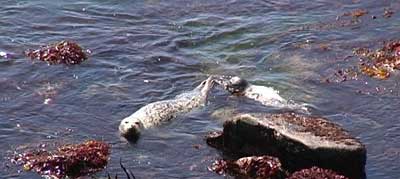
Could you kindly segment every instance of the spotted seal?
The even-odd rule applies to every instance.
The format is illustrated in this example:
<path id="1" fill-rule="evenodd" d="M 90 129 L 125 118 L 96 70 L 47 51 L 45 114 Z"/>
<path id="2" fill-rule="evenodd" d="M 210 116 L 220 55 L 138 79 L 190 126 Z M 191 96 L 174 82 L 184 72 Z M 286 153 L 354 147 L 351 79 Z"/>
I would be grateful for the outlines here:
<path id="1" fill-rule="evenodd" d="M 174 118 L 179 114 L 188 112 L 195 108 L 205 105 L 209 93 L 213 87 L 214 83 L 213 76 L 210 76 L 209 78 L 201 82 L 201 84 L 191 91 L 178 95 L 173 99 L 154 102 L 146 105 L 141 108 L 131 115 L 123 119 L 120 124 L 119 129 L 121 135 L 127 139 L 131 141 L 136 141 L 138 138 L 142 129 L 146 129 L 154 126 L 159 125 L 164 122 L 168 121 Z"/>
<path id="2" fill-rule="evenodd" d="M 289 101 L 280 96 L 278 91 L 270 87 L 262 86 L 251 84 L 246 80 L 237 76 L 221 76 L 215 81 L 224 87 L 227 91 L 236 96 L 244 96 L 251 99 L 259 102 L 264 105 L 268 106 L 272 106 L 281 108 L 285 108 L 300 109 L 307 112 L 307 108 L 305 106 L 297 104 L 291 101 Z"/>

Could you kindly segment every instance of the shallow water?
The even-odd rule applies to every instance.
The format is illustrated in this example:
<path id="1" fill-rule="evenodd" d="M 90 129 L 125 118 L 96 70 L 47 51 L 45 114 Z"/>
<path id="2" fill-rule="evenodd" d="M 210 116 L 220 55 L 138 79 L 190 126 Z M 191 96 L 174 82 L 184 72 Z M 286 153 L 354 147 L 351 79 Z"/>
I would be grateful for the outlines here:
<path id="1" fill-rule="evenodd" d="M 341 68 L 351 66 L 357 62 L 356 58 L 346 59 L 355 47 L 379 47 L 382 41 L 399 38 L 400 2 L 387 0 L 343 1 L 316 0 L 312 2 L 299 0 L 263 1 L 226 1 L 216 0 L 194 1 L 175 0 L 165 1 L 156 0 L 140 1 L 91 0 L 70 2 L 47 0 L 38 1 L 18 0 L 3 0 L 0 9 L 0 53 L 0 77 L 0 142 L 1 156 L 0 178 L 41 178 L 33 172 L 18 172 L 20 168 L 9 164 L 6 158 L 16 149 L 43 143 L 79 142 L 88 139 L 100 139 L 112 144 L 112 155 L 107 170 L 96 175 L 104 177 L 106 172 L 122 174 L 119 164 L 119 158 L 139 178 L 224 178 L 207 170 L 213 159 L 220 158 L 220 152 L 207 146 L 202 137 L 209 131 L 221 129 L 222 121 L 210 116 L 211 112 L 226 107 L 241 109 L 264 110 L 255 103 L 230 97 L 219 88 L 214 89 L 209 105 L 180 117 L 171 123 L 145 133 L 137 144 L 129 144 L 118 136 L 119 121 L 147 103 L 170 98 L 182 92 L 193 88 L 210 74 L 239 75 L 256 84 L 274 87 L 286 98 L 301 103 L 307 103 L 313 106 L 312 114 L 324 116 L 341 125 L 366 145 L 368 153 L 366 172 L 368 178 L 400 178 L 400 126 L 398 122 L 400 111 L 398 82 L 400 77 L 397 71 L 386 82 L 361 76 L 359 80 L 340 83 L 323 83 L 325 78 Z M 49 66 L 42 62 L 33 62 L 20 54 L 25 50 L 65 39 L 74 40 L 92 52 L 88 61 L 76 66 L 53 65 Z M 339 16 L 358 8 L 367 9 L 370 13 L 358 19 Z M 383 18 L 384 8 L 390 8 L 395 12 L 391 18 Z M 370 15 L 376 15 L 378 19 L 372 19 Z"/>

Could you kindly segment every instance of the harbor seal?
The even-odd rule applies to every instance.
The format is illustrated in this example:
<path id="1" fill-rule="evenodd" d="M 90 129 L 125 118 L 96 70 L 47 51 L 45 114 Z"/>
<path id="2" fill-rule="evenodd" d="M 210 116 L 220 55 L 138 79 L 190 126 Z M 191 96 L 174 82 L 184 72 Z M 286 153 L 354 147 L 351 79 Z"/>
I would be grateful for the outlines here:
<path id="1" fill-rule="evenodd" d="M 188 112 L 195 108 L 205 105 L 209 93 L 213 87 L 214 83 L 213 76 L 210 76 L 209 78 L 201 82 L 201 84 L 191 91 L 178 95 L 173 99 L 154 102 L 146 105 L 141 108 L 131 115 L 123 119 L 120 124 L 119 129 L 121 135 L 127 139 L 131 141 L 136 141 L 138 138 L 142 129 L 146 129 L 155 126 L 159 125 L 164 122 L 168 121 L 174 118 L 179 114 Z"/>
<path id="2" fill-rule="evenodd" d="M 270 87 L 255 85 L 251 84 L 246 80 L 237 76 L 230 77 L 228 76 L 221 76 L 215 80 L 218 84 L 223 86 L 227 91 L 236 96 L 243 96 L 248 98 L 259 102 L 264 105 L 269 106 L 284 108 L 299 109 L 308 112 L 307 108 L 305 106 L 297 104 L 291 101 L 289 101 L 280 96 L 278 91 Z"/>

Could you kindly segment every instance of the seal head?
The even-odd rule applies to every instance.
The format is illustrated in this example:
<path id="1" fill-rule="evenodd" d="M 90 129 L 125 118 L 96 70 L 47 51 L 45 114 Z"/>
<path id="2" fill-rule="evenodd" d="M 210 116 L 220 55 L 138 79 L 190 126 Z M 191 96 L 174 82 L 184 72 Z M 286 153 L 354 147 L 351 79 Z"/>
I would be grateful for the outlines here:
<path id="1" fill-rule="evenodd" d="M 230 77 L 222 76 L 224 77 L 220 77 L 216 82 L 223 86 L 226 90 L 232 94 L 237 95 L 243 95 L 246 89 L 249 85 L 249 84 L 246 80 L 241 78 L 237 76 Z"/>

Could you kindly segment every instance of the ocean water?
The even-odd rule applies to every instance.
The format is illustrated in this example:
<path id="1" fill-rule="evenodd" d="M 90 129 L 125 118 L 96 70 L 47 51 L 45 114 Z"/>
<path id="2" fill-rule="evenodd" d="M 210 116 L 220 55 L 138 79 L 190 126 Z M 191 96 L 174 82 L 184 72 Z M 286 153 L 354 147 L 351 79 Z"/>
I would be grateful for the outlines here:
<path id="1" fill-rule="evenodd" d="M 96 173 L 96 177 L 104 177 L 107 173 L 123 175 L 119 160 L 139 178 L 224 178 L 206 169 L 214 160 L 222 157 L 220 152 L 206 145 L 204 137 L 209 131 L 220 130 L 223 122 L 211 115 L 216 110 L 269 110 L 243 99 L 233 98 L 217 86 L 213 91 L 208 106 L 179 117 L 170 123 L 145 132 L 137 143 L 133 144 L 127 142 L 119 136 L 118 127 L 120 121 L 147 103 L 170 98 L 193 88 L 209 75 L 238 75 L 255 84 L 276 88 L 284 98 L 313 106 L 311 114 L 325 117 L 339 124 L 367 146 L 366 174 L 368 179 L 389 179 L 400 178 L 400 126 L 399 73 L 395 71 L 388 80 L 379 80 L 360 75 L 358 80 L 326 83 L 325 79 L 341 69 L 356 66 L 359 58 L 352 56 L 352 49 L 359 47 L 378 48 L 382 46 L 382 42 L 399 38 L 400 16 L 400 2 L 387 0 L 377 1 L 369 0 L 337 1 L 321 0 L 307 1 L 295 0 L 265 1 L 215 0 L 192 1 L 182 0 L 147 0 L 143 1 L 111 0 L 62 1 L 56 0 L 2 0 L 0 8 L 0 142 L 1 156 L 0 178 L 42 178 L 34 172 L 21 172 L 21 167 L 10 164 L 8 158 L 14 151 L 32 147 L 41 143 L 75 143 L 90 139 L 104 140 L 112 145 L 111 158 L 106 170 Z M 88 61 L 76 66 L 56 65 L 50 66 L 43 62 L 30 60 L 23 55 L 24 51 L 63 40 L 73 40 L 91 51 Z M 343 15 L 358 9 L 365 9 L 369 13 L 359 18 Z M 389 9 L 395 13 L 389 18 L 383 17 L 385 10 Z"/>

